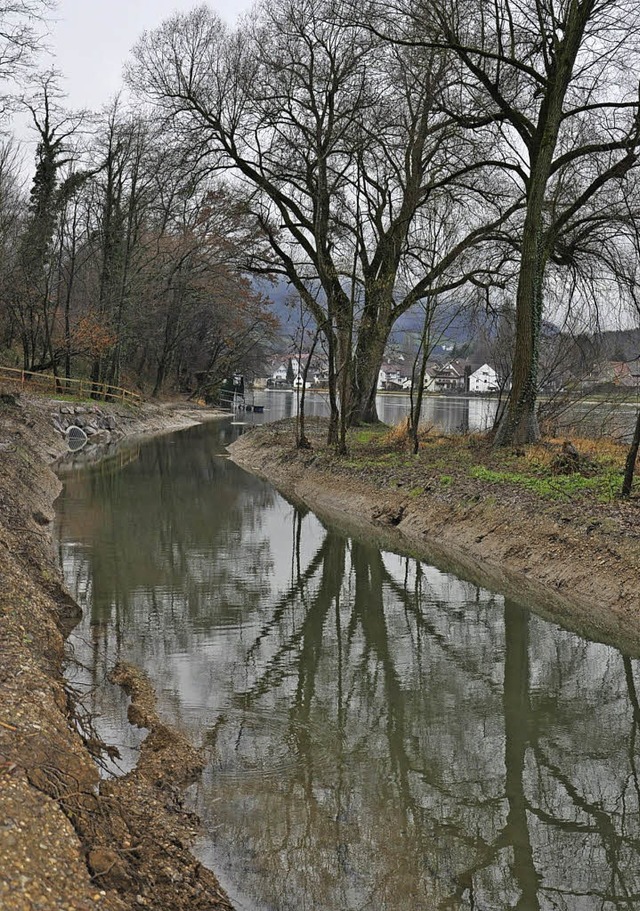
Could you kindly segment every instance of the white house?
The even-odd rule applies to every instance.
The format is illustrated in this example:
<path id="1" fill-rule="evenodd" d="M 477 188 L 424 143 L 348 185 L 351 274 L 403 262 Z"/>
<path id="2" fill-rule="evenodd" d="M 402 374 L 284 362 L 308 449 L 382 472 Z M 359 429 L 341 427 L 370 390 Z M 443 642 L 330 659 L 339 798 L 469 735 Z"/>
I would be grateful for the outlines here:
<path id="1" fill-rule="evenodd" d="M 397 388 L 401 388 L 405 377 L 401 367 L 387 363 L 383 363 L 379 372 L 377 388 L 380 389 Z"/>
<path id="2" fill-rule="evenodd" d="M 288 376 L 293 388 L 301 388 L 303 372 L 309 360 L 310 355 L 305 352 L 298 356 L 292 356 L 286 355 L 273 358 L 270 363 L 270 374 L 265 382 L 268 387 L 278 388 L 286 385 Z M 318 386 L 326 385 L 328 378 L 327 358 L 321 354 L 314 354 L 308 374 L 307 386 L 313 385 Z M 291 381 L 291 373 L 293 373 L 293 378 Z"/>
<path id="3" fill-rule="evenodd" d="M 300 365 L 296 357 L 277 358 L 272 363 L 272 367 L 271 380 L 278 382 L 285 382 L 286 380 L 289 369 L 289 361 L 291 361 L 291 367 L 293 371 L 294 378 L 300 374 Z"/>
<path id="4" fill-rule="evenodd" d="M 436 377 L 440 368 L 440 364 L 427 364 L 425 372 L 423 389 L 428 392 L 434 392 L 436 387 L 435 384 Z"/>
<path id="5" fill-rule="evenodd" d="M 433 372 L 432 380 L 430 388 L 437 393 L 456 392 L 465 392 L 465 366 L 463 362 L 456 360 L 447 363 Z"/>
<path id="6" fill-rule="evenodd" d="M 469 375 L 469 392 L 476 393 L 496 392 L 500 390 L 497 372 L 488 364 L 484 364 L 474 372 Z"/>

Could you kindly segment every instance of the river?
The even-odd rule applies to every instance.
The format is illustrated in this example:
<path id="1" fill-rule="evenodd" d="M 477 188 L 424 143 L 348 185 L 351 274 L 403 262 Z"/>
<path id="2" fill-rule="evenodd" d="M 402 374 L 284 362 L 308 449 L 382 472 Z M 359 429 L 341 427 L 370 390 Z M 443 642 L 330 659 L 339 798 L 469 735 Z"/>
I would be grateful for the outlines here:
<path id="1" fill-rule="evenodd" d="M 545 411 L 554 435 L 608 435 L 619 441 L 630 442 L 633 432 L 639 403 L 614 401 L 609 402 L 595 401 L 555 402 L 543 401 L 541 405 L 543 420 Z M 421 424 L 449 433 L 484 432 L 492 428 L 499 401 L 491 396 L 448 395 L 426 395 L 422 402 Z M 265 410 L 259 414 L 240 412 L 237 419 L 250 425 L 295 416 L 299 407 L 299 393 L 285 390 L 248 392 L 246 402 L 259 405 Z M 392 427 L 408 416 L 410 406 L 410 395 L 397 393 L 385 393 L 377 396 L 376 405 L 380 420 Z M 309 389 L 306 394 L 305 413 L 311 416 L 329 416 L 328 394 Z"/>
<path id="2" fill-rule="evenodd" d="M 144 667 L 157 689 L 161 714 L 207 748 L 208 766 L 188 797 L 203 820 L 205 833 L 195 851 L 215 870 L 240 911 L 504 911 L 607 911 L 640 908 L 639 664 L 615 648 L 583 639 L 529 612 L 525 606 L 415 559 L 380 550 L 365 538 L 349 538 L 288 502 L 267 483 L 232 464 L 223 449 L 238 429 L 226 421 L 123 447 L 112 457 L 88 466 L 79 458 L 60 471 L 65 488 L 58 502 L 57 539 L 66 583 L 85 611 L 71 638 L 70 678 L 98 719 L 98 730 L 122 752 L 111 774 L 131 768 L 142 735 L 126 723 L 126 697 L 104 677 L 120 657 Z"/>

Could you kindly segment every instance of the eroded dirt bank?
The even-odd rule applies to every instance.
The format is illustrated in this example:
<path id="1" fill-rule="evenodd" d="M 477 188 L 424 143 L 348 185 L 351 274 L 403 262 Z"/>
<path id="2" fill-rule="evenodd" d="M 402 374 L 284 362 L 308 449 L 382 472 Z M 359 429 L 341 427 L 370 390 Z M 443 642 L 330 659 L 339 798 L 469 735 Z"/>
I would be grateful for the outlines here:
<path id="1" fill-rule="evenodd" d="M 319 433 L 314 440 L 314 449 L 298 451 L 294 448 L 292 428 L 284 423 L 247 432 L 229 447 L 231 457 L 240 465 L 267 478 L 287 496 L 302 501 L 318 515 L 343 526 L 345 530 L 373 537 L 385 546 L 435 561 L 439 566 L 511 596 L 544 615 L 588 637 L 621 647 L 627 652 L 640 656 L 640 502 L 577 510 L 575 505 L 546 504 L 533 496 L 507 490 L 502 493 L 473 478 L 451 478 L 448 486 L 437 483 L 442 467 L 437 470 L 418 462 L 414 471 L 397 473 L 371 468 L 360 470 L 347 460 L 337 460 L 323 446 Z"/>
<path id="2" fill-rule="evenodd" d="M 59 483 L 49 464 L 66 450 L 59 418 L 90 423 L 102 440 L 138 433 L 156 433 L 188 426 L 209 416 L 193 409 L 144 406 L 140 409 L 79 407 L 66 403 L 3 396 L 0 400 L 0 784 L 0 907 L 11 911 L 103 909 L 232 909 L 214 876 L 197 862 L 188 849 L 197 831 L 197 821 L 182 809 L 181 789 L 203 766 L 203 756 L 156 716 L 153 694 L 143 675 L 124 664 L 114 669 L 111 680 L 123 686 L 131 698 L 130 721 L 149 730 L 136 769 L 117 781 L 101 783 L 92 756 L 104 748 L 87 729 L 81 737 L 73 720 L 79 711 L 63 682 L 64 636 L 79 618 L 79 609 L 64 591 L 53 553 L 50 530 Z"/>

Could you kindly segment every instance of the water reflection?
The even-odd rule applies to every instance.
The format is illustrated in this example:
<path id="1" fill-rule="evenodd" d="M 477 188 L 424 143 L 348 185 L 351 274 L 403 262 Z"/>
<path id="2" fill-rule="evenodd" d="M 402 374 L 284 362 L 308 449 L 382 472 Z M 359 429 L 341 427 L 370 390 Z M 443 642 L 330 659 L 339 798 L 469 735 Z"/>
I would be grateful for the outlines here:
<path id="1" fill-rule="evenodd" d="M 427 396 L 423 401 L 421 419 L 424 424 L 431 425 L 446 432 L 482 432 L 491 428 L 497 408 L 497 400 L 485 397 L 446 396 Z M 241 419 L 249 424 L 278 420 L 295 416 L 299 408 L 299 392 L 278 390 L 257 392 L 247 398 L 250 404 L 260 404 L 265 410 L 260 415 L 249 411 Z M 389 393 L 377 396 L 376 403 L 380 420 L 389 425 L 395 425 L 408 415 L 410 407 L 410 395 Z M 305 397 L 305 413 L 310 416 L 328 417 L 329 413 L 328 394 L 308 391 Z"/>
<path id="2" fill-rule="evenodd" d="M 135 757 L 136 739 L 126 724 L 120 691 L 99 684 L 115 658 L 124 657 L 145 666 L 159 688 L 162 711 L 206 744 L 211 760 L 194 796 L 208 833 L 199 851 L 223 876 L 243 909 L 298 909 L 521 909 L 632 909 L 640 904 L 637 664 L 610 647 L 582 639 L 477 586 L 415 560 L 383 552 L 364 540 L 348 539 L 279 497 L 271 487 L 220 457 L 225 430 L 199 428 L 145 445 L 120 468 L 108 463 L 68 474 L 59 510 L 60 551 L 68 583 L 88 609 L 73 643 L 81 665 L 75 682 L 87 684 L 106 731 L 125 745 L 125 760 Z"/>
<path id="3" fill-rule="evenodd" d="M 614 402 L 576 402 L 557 411 L 553 420 L 554 433 L 559 436 L 576 432 L 583 435 L 606 435 L 618 440 L 630 442 L 635 424 L 636 405 Z M 428 395 L 422 402 L 421 423 L 447 433 L 483 432 L 491 429 L 498 405 L 497 399 L 483 396 L 471 396 L 451 395 Z M 294 416 L 298 411 L 299 395 L 293 391 L 279 391 L 255 392 L 253 401 L 265 408 L 263 414 L 249 412 L 240 418 L 248 424 L 272 421 Z M 380 420 L 389 425 L 395 425 L 408 415 L 411 400 L 407 394 L 386 393 L 377 397 L 376 402 Z M 305 410 L 308 415 L 326 417 L 329 413 L 328 395 L 309 390 L 306 397 Z"/>

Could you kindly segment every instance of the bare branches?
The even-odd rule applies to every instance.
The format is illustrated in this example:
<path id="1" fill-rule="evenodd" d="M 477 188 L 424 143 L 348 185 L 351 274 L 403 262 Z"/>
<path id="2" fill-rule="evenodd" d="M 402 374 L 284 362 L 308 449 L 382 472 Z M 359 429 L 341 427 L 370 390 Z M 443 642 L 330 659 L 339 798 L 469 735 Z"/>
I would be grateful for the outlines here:
<path id="1" fill-rule="evenodd" d="M 8 87 L 13 87 L 14 97 L 9 94 L 0 95 L 0 113 L 5 114 L 16 102 L 15 94 L 18 92 L 25 77 L 33 68 L 35 57 L 44 46 L 47 13 L 54 8 L 54 0 L 0 0 L 0 81 L 5 82 Z"/>

